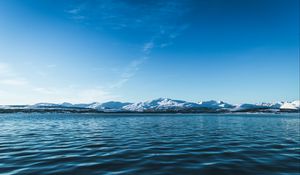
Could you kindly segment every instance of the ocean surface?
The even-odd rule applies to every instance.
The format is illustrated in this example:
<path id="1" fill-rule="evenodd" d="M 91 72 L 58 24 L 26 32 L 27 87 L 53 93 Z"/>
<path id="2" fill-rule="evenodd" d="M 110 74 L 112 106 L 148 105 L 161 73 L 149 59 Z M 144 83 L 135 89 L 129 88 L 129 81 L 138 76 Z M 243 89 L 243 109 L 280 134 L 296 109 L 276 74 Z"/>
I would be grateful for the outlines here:
<path id="1" fill-rule="evenodd" d="M 300 175 L 300 121 L 299 114 L 225 114 L 221 115 L 211 114 L 171 114 L 167 115 L 161 114 L 152 115 L 112 114 L 0 114 L 0 174 L 68 174 L 72 175 L 81 174 L 85 175 L 90 174 L 132 174 L 136 175 L 145 174 L 153 175 L 160 174 L 178 174 L 221 175 L 225 174 L 236 175 L 246 175 L 251 174 L 268 175 L 287 174 Z"/>

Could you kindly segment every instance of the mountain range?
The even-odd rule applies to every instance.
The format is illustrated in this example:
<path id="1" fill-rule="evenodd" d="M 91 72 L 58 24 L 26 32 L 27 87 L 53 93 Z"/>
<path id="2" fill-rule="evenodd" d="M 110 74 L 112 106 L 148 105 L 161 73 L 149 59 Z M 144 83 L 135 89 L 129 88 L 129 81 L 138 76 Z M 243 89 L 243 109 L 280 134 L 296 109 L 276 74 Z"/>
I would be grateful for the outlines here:
<path id="1" fill-rule="evenodd" d="M 136 103 L 122 102 L 112 101 L 101 103 L 96 102 L 87 104 L 79 104 L 63 103 L 59 104 L 51 103 L 39 103 L 32 105 L 4 105 L 0 106 L 0 113 L 28 112 L 63 112 L 86 113 L 119 112 L 129 112 L 140 113 L 144 112 L 149 113 L 215 113 L 224 113 L 247 112 L 300 112 L 300 100 L 289 102 L 265 103 L 249 104 L 251 103 L 244 103 L 236 105 L 227 103 L 222 101 L 218 101 L 212 100 L 211 101 L 191 102 L 180 100 L 175 100 L 167 98 L 159 98 L 157 99 Z"/>

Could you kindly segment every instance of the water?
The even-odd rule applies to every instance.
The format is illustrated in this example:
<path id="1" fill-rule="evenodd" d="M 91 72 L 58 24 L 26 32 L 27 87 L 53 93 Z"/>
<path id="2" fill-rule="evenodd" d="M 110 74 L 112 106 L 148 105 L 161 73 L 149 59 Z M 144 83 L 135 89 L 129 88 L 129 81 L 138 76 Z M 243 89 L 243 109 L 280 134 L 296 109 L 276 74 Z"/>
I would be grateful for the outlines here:
<path id="1" fill-rule="evenodd" d="M 214 175 L 231 174 L 235 175 L 260 174 L 272 175 L 281 174 L 300 174 L 300 127 L 299 114 L 278 115 L 272 114 L 210 115 L 124 115 L 66 114 L 0 114 L 0 174 L 136 174 L 195 174 Z"/>

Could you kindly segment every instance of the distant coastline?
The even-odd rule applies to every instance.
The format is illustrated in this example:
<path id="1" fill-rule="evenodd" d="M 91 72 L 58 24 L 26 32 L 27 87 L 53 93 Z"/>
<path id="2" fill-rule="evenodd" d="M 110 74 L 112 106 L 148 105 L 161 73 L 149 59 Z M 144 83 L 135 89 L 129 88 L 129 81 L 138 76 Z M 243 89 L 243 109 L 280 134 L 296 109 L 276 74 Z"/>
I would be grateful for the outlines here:
<path id="1" fill-rule="evenodd" d="M 288 102 L 266 103 L 252 104 L 246 103 L 235 105 L 231 104 L 221 101 L 214 101 L 214 100 L 195 103 L 196 102 L 189 102 L 181 100 L 176 100 L 165 98 L 160 98 L 152 100 L 143 102 L 134 103 L 122 102 L 111 101 L 103 103 L 97 103 L 97 102 L 86 104 L 78 104 L 64 103 L 60 104 L 48 103 L 40 103 L 33 105 L 4 105 L 0 106 L 0 113 L 124 113 L 131 113 L 129 114 L 138 113 L 147 113 L 151 114 L 162 113 L 168 113 L 172 114 L 179 113 L 244 113 L 300 113 L 299 101 Z"/>

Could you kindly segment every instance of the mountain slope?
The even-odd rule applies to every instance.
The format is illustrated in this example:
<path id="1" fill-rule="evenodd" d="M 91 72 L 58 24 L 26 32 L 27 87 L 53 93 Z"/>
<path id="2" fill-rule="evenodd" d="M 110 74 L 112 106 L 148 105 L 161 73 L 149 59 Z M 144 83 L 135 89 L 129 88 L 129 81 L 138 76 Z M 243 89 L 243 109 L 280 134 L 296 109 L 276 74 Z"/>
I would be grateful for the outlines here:
<path id="1" fill-rule="evenodd" d="M 300 108 L 300 100 L 289 102 L 265 103 L 260 103 L 254 104 L 246 103 L 235 105 L 230 104 L 222 101 L 216 101 L 212 100 L 208 101 L 202 101 L 198 103 L 193 102 L 189 102 L 181 100 L 177 100 L 166 98 L 159 98 L 157 99 L 135 103 L 122 102 L 114 101 L 109 101 L 104 103 L 100 103 L 96 102 L 87 104 L 73 104 L 65 102 L 60 104 L 50 103 L 39 103 L 32 105 L 4 105 L 0 106 L 0 112 L 13 112 L 15 111 L 20 112 L 24 111 L 35 112 L 44 112 L 42 111 L 51 112 L 51 111 L 58 112 L 124 112 L 181 112 L 185 113 L 192 112 L 198 113 L 207 112 L 299 112 Z"/>
<path id="2" fill-rule="evenodd" d="M 174 100 L 166 98 L 159 98 L 153 100 L 142 102 L 130 104 L 123 107 L 124 110 L 131 111 L 136 111 L 140 112 L 147 111 L 167 111 L 172 110 L 176 111 L 189 108 L 195 108 L 200 107 L 200 105 L 196 103 L 188 102 L 180 100 Z"/>
<path id="3" fill-rule="evenodd" d="M 280 109 L 289 109 L 293 110 L 300 109 L 300 100 L 296 100 L 298 101 L 288 102 L 284 102 L 280 107 Z"/>

